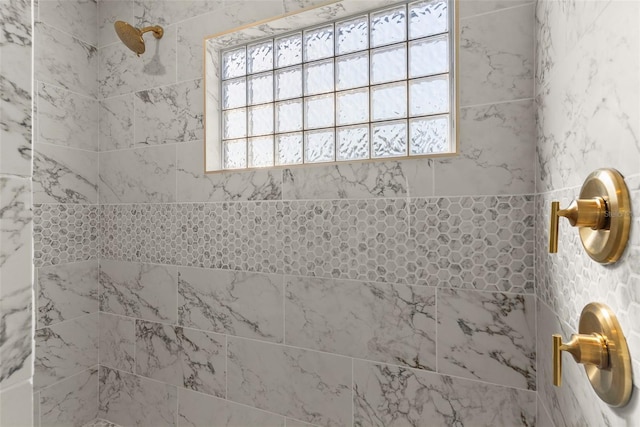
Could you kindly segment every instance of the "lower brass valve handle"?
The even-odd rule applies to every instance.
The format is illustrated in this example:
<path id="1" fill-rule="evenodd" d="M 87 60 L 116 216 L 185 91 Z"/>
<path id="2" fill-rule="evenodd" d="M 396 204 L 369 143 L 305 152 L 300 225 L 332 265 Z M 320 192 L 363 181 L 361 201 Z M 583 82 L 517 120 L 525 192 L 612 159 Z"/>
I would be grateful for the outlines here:
<path id="1" fill-rule="evenodd" d="M 581 334 L 574 334 L 569 342 L 563 344 L 561 335 L 553 334 L 553 382 L 554 386 L 561 386 L 562 380 L 562 351 L 566 351 L 571 354 L 577 363 L 593 365 L 601 369 L 607 369 L 609 362 L 609 357 L 607 345 L 605 337 L 598 334 L 585 335 Z"/>

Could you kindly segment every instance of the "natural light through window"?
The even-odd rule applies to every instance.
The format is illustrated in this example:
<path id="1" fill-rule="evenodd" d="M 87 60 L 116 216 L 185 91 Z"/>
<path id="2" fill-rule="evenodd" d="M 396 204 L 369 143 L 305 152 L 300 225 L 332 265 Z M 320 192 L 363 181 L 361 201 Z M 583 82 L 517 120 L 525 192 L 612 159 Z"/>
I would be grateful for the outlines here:
<path id="1" fill-rule="evenodd" d="M 448 0 L 432 0 L 402 4 L 281 36 L 222 51 L 221 93 L 222 135 L 222 169 L 235 169 L 420 156 L 455 152 L 453 117 L 454 91 L 451 69 L 453 65 Z"/>

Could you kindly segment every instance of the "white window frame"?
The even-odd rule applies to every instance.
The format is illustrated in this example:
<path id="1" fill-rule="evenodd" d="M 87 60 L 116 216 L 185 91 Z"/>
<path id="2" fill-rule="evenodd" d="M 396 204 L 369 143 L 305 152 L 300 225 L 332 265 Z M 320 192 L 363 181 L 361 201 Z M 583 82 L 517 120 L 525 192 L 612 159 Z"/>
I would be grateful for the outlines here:
<path id="1" fill-rule="evenodd" d="M 407 0 L 379 0 L 373 1 L 351 0 L 341 0 L 310 8 L 297 12 L 262 21 L 212 36 L 205 37 L 204 42 L 205 131 L 204 156 L 205 173 L 235 172 L 303 167 L 308 166 L 346 164 L 362 162 L 395 161 L 407 159 L 447 157 L 454 157 L 459 153 L 458 128 L 459 117 L 458 60 L 459 29 L 457 0 L 448 0 L 449 54 L 450 115 L 450 143 L 452 152 L 437 153 L 351 160 L 335 160 L 327 162 L 309 163 L 228 169 L 223 169 L 222 134 L 221 52 L 263 40 L 273 39 L 285 35 L 309 29 L 390 8 L 396 5 L 412 3 Z"/>

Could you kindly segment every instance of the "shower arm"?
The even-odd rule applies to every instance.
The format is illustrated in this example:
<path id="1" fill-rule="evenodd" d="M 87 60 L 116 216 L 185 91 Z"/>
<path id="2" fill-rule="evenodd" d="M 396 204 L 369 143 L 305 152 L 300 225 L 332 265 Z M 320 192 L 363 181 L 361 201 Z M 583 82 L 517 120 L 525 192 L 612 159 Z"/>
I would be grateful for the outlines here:
<path id="1" fill-rule="evenodd" d="M 149 27 L 145 27 L 140 30 L 140 34 L 142 37 L 142 34 L 149 32 L 153 32 L 154 38 L 158 39 L 162 38 L 164 31 L 162 27 L 158 26 L 147 26 Z"/>

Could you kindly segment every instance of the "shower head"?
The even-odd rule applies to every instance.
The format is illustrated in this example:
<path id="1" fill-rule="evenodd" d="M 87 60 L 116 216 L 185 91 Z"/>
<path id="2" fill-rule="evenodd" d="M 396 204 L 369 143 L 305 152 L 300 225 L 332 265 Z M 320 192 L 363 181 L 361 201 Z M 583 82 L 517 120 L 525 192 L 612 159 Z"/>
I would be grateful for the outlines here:
<path id="1" fill-rule="evenodd" d="M 139 56 L 145 52 L 145 43 L 142 35 L 147 32 L 151 31 L 156 39 L 162 38 L 164 32 L 162 27 L 158 26 L 152 26 L 139 29 L 123 21 L 116 21 L 114 25 L 117 34 L 121 41 L 131 50 Z"/>

